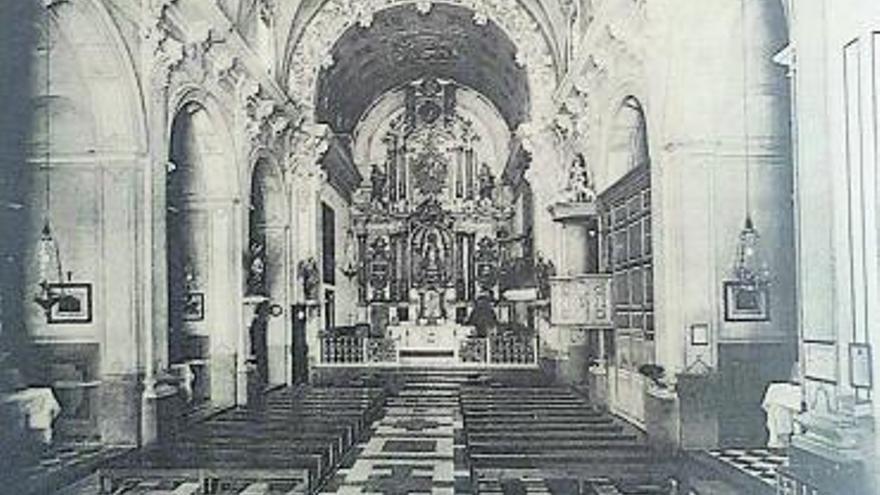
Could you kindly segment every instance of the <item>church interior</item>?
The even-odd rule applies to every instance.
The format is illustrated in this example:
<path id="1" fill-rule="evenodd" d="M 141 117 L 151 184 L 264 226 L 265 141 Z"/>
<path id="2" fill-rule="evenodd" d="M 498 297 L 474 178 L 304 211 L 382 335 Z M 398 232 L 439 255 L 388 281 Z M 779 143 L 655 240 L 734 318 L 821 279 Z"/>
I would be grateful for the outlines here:
<path id="1" fill-rule="evenodd" d="M 0 19 L 0 492 L 20 494 L 391 494 L 864 495 L 880 493 L 880 401 L 872 392 L 880 370 L 880 157 L 880 4 L 874 0 L 25 0 L 4 3 Z"/>

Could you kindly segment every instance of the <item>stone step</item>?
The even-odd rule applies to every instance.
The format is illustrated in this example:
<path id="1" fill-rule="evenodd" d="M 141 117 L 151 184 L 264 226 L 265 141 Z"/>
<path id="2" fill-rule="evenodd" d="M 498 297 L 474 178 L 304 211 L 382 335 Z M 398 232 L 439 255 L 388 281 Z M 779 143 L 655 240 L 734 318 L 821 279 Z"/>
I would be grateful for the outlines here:
<path id="1" fill-rule="evenodd" d="M 605 452 L 527 453 L 518 452 L 500 453 L 477 453 L 469 456 L 471 465 L 477 468 L 491 468 L 548 469 L 563 470 L 580 473 L 585 476 L 607 476 L 615 479 L 621 476 L 636 474 L 643 475 L 653 469 L 659 470 L 667 468 L 656 462 L 655 458 L 648 453 L 618 452 Z"/>
<path id="2" fill-rule="evenodd" d="M 468 446 L 480 443 L 501 443 L 507 441 L 549 441 L 556 442 L 569 440 L 574 441 L 602 441 L 615 442 L 634 441 L 638 439 L 637 435 L 622 432 L 622 427 L 620 431 L 602 432 L 567 431 L 513 432 L 508 431 L 489 433 L 476 431 L 468 432 Z"/>
<path id="3" fill-rule="evenodd" d="M 485 397 L 495 397 L 525 395 L 553 395 L 562 394 L 567 395 L 576 396 L 579 394 L 568 388 L 562 387 L 486 387 L 462 386 L 461 392 L 464 397 L 480 396 Z"/>
<path id="4" fill-rule="evenodd" d="M 581 441 L 569 442 L 511 442 L 469 443 L 468 447 L 473 454 L 509 453 L 529 453 L 566 454 L 572 452 L 582 452 L 586 453 L 614 451 L 641 451 L 646 448 L 644 444 L 631 441 L 613 442 L 585 442 Z"/>
<path id="5" fill-rule="evenodd" d="M 541 429 L 550 428 L 567 427 L 568 429 L 589 428 L 595 425 L 613 424 L 614 420 L 608 417 L 563 419 L 545 418 L 538 419 L 530 418 L 473 418 L 465 416 L 465 421 L 466 425 L 475 429 L 479 429 L 484 426 L 489 425 L 495 425 L 513 428 L 528 427 L 540 431 Z"/>
<path id="6" fill-rule="evenodd" d="M 265 495 L 269 494 L 270 487 L 268 483 L 262 482 L 258 483 L 254 483 L 249 485 L 244 489 L 237 495 Z"/>
<path id="7" fill-rule="evenodd" d="M 534 409 L 536 410 L 467 410 L 464 415 L 469 418 L 529 418 L 533 419 L 544 418 L 590 418 L 609 417 L 607 414 L 588 409 L 575 409 L 567 410 L 563 409 L 543 410 Z"/>
<path id="8" fill-rule="evenodd" d="M 487 424 L 478 427 L 467 424 L 469 435 L 471 432 L 479 434 L 503 432 L 511 434 L 549 434 L 562 432 L 563 433 L 573 434 L 576 430 L 568 424 L 547 426 L 549 425 L 545 425 L 540 428 L 532 427 L 532 425 L 524 424 L 522 429 L 515 429 L 509 425 Z M 590 433 L 609 432 L 623 432 L 623 426 L 618 424 L 610 423 L 606 424 L 591 425 L 585 431 Z"/>
<path id="9" fill-rule="evenodd" d="M 187 482 L 178 486 L 178 487 L 169 493 L 172 495 L 198 495 L 201 491 L 201 487 L 199 483 L 195 482 Z"/>
<path id="10" fill-rule="evenodd" d="M 520 400 L 512 399 L 510 400 L 486 401 L 460 401 L 465 410 L 472 409 L 527 408 L 578 408 L 576 407 L 594 409 L 585 401 L 578 399 L 544 400 L 540 399 L 530 400 Z"/>

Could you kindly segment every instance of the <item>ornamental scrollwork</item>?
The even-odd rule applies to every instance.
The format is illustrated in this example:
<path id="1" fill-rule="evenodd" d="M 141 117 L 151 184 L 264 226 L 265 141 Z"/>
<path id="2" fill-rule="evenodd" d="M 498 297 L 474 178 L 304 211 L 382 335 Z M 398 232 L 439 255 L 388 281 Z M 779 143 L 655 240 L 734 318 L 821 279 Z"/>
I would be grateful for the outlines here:
<path id="1" fill-rule="evenodd" d="M 288 169 L 295 174 L 302 173 L 313 175 L 320 170 L 319 163 L 329 149 L 331 137 L 331 132 L 328 126 L 321 124 L 302 124 L 288 133 L 288 141 L 287 164 Z"/>
<path id="2" fill-rule="evenodd" d="M 306 100 L 316 93 L 319 70 L 333 66 L 332 49 L 339 36 L 351 26 L 369 27 L 376 12 L 391 7 L 412 4 L 414 0 L 327 0 L 306 28 L 292 55 L 288 87 L 290 92 Z M 556 87 L 556 76 L 551 53 L 540 27 L 525 8 L 517 2 L 506 0 L 443 0 L 448 3 L 466 8 L 474 12 L 473 22 L 482 26 L 491 19 L 508 35 L 518 50 L 516 57 L 518 63 L 526 68 L 530 86 L 533 90 L 533 119 L 542 122 L 551 120 L 553 108 L 551 89 Z M 422 13 L 429 11 L 432 1 L 420 0 L 416 4 Z"/>

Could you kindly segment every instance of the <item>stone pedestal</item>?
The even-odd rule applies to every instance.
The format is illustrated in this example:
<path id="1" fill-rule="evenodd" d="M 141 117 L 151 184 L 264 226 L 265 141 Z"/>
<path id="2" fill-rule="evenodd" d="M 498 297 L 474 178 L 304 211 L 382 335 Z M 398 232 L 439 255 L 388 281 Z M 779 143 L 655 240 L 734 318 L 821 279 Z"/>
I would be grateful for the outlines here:
<path id="1" fill-rule="evenodd" d="M 548 208 L 553 219 L 562 226 L 560 240 L 560 257 L 556 277 L 551 280 L 552 325 L 560 327 L 560 361 L 557 366 L 561 378 L 566 382 L 576 386 L 587 386 L 588 356 L 597 354 L 598 349 L 590 349 L 586 336 L 588 328 L 595 328 L 597 314 L 606 314 L 610 318 L 608 310 L 606 280 L 591 280 L 588 275 L 598 272 L 598 219 L 595 202 L 559 202 Z M 598 299 L 593 286 L 601 286 Z"/>
<path id="2" fill-rule="evenodd" d="M 179 387 L 168 383 L 147 383 L 143 394 L 142 423 L 142 437 L 141 441 L 144 446 L 155 442 L 166 443 L 174 439 L 180 430 L 180 421 L 185 408 L 183 396 Z"/>
<path id="3" fill-rule="evenodd" d="M 661 388 L 649 383 L 644 390 L 645 431 L 653 446 L 672 453 L 679 445 L 680 419 L 680 408 L 675 391 L 667 388 Z"/>
<path id="4" fill-rule="evenodd" d="M 874 439 L 872 420 L 870 416 L 859 417 L 839 411 L 831 414 L 817 413 L 806 413 L 801 416 L 800 421 L 806 432 L 793 436 L 789 451 L 790 455 L 789 465 L 781 471 L 780 482 L 784 487 L 790 486 L 799 493 L 817 493 L 821 494 L 844 493 L 860 494 L 865 493 L 876 493 L 876 486 L 872 486 L 867 472 L 875 468 L 871 463 L 874 458 L 871 443 Z M 870 460 L 866 466 L 864 459 Z"/>
<path id="5" fill-rule="evenodd" d="M 102 441 L 108 445 L 121 445 L 132 446 L 137 445 L 140 439 L 142 412 L 142 389 L 139 375 L 135 373 L 113 375 L 103 375 L 98 394 L 100 398 L 99 419 L 99 428 Z"/>
<path id="6" fill-rule="evenodd" d="M 719 435 L 717 414 L 719 386 L 716 375 L 685 374 L 677 374 L 676 383 L 676 388 L 678 400 L 678 416 L 677 420 L 679 431 L 678 439 L 679 447 L 686 449 L 705 449 L 717 447 Z"/>

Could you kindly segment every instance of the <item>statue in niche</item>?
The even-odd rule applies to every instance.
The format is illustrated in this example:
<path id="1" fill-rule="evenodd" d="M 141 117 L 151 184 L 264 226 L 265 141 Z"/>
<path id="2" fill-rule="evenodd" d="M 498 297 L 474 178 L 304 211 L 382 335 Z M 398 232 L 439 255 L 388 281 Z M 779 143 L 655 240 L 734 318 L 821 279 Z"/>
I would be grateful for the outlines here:
<path id="1" fill-rule="evenodd" d="M 436 232 L 431 232 L 426 238 L 425 242 L 422 247 L 421 269 L 422 277 L 422 281 L 425 286 L 435 287 L 441 284 L 443 278 L 442 247 L 441 243 Z"/>
<path id="2" fill-rule="evenodd" d="M 434 323 L 444 318 L 442 298 L 441 292 L 435 289 L 429 289 L 423 293 L 423 298 L 421 318 L 425 319 L 432 323 Z"/>
<path id="3" fill-rule="evenodd" d="M 252 240 L 250 248 L 250 263 L 248 269 L 247 286 L 249 295 L 266 295 L 265 280 L 265 246 L 258 240 Z"/>
<path id="4" fill-rule="evenodd" d="M 479 186 L 478 193 L 480 200 L 492 201 L 494 195 L 495 185 L 495 179 L 488 164 L 484 162 L 481 165 L 478 175 Z"/>
<path id="5" fill-rule="evenodd" d="M 387 175 L 378 164 L 373 164 L 371 171 L 371 203 L 384 206 L 386 198 L 387 179 Z"/>
<path id="6" fill-rule="evenodd" d="M 570 201 L 577 202 L 592 202 L 596 200 L 596 194 L 590 179 L 589 170 L 583 153 L 577 153 L 569 168 L 567 191 Z"/>

